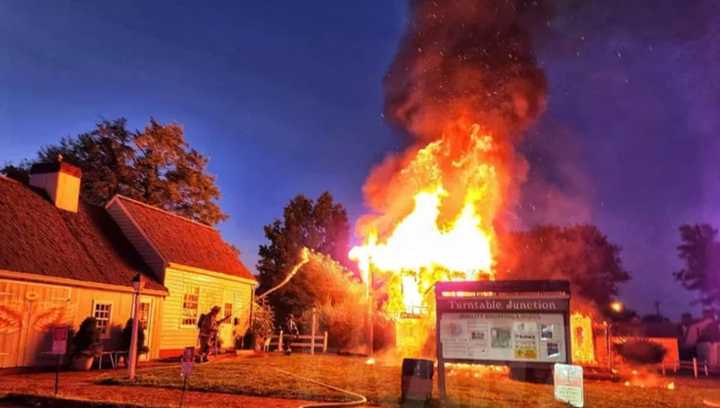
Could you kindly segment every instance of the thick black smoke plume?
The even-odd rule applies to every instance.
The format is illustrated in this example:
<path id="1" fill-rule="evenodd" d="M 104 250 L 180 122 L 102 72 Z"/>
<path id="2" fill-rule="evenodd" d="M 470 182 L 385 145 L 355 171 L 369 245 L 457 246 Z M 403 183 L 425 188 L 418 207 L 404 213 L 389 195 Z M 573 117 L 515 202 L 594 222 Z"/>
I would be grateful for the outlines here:
<path id="1" fill-rule="evenodd" d="M 410 2 L 410 24 L 396 57 L 389 70 L 384 82 L 386 98 L 385 114 L 389 120 L 411 134 L 424 140 L 438 139 L 448 125 L 461 120 L 479 124 L 497 136 L 516 135 L 543 112 L 547 81 L 533 54 L 529 30 L 535 24 L 544 24 L 548 16 L 548 8 L 540 1 L 512 0 L 416 0 Z"/>

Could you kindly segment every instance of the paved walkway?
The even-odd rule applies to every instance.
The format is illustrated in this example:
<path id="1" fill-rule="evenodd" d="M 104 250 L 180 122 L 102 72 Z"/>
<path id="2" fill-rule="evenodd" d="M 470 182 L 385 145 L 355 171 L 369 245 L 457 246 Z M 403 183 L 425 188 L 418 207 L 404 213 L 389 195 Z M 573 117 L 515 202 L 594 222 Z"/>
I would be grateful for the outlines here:
<path id="1" fill-rule="evenodd" d="M 106 402 L 133 404 L 151 407 L 178 407 L 182 390 L 133 386 L 100 385 L 92 383 L 104 373 L 114 373 L 118 370 L 94 370 L 87 372 L 64 371 L 60 373 L 60 386 L 58 396 L 64 398 Z M 251 408 L 296 408 L 309 401 L 280 399 L 245 396 L 233 394 L 189 391 L 185 395 L 184 407 L 205 407 L 212 406 L 226 408 L 238 407 Z M 12 374 L 0 375 L 0 394 L 17 393 L 49 396 L 53 396 L 55 373 L 31 373 L 29 374 Z"/>

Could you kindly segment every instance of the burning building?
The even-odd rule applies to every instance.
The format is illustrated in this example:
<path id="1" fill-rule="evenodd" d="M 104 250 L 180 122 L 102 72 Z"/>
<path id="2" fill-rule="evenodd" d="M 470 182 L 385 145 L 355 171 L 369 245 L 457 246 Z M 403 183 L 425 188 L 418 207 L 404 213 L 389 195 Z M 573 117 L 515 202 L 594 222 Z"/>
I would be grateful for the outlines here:
<path id="1" fill-rule="evenodd" d="M 364 187 L 365 200 L 373 212 L 359 219 L 357 231 L 363 242 L 351 250 L 350 257 L 357 262 L 366 280 L 375 275 L 374 282 L 383 281 L 387 297 L 382 310 L 396 322 L 397 343 L 406 355 L 421 354 L 434 325 L 431 289 L 436 281 L 495 279 L 494 260 L 499 249 L 495 229 L 512 210 L 527 170 L 527 164 L 516 148 L 524 131 L 544 110 L 546 90 L 545 76 L 536 63 L 529 35 L 530 26 L 546 21 L 547 9 L 540 1 L 490 1 L 464 0 L 449 2 L 419 0 L 411 2 L 409 27 L 385 79 L 385 117 L 410 138 L 409 147 L 402 153 L 389 156 L 372 171 Z"/>

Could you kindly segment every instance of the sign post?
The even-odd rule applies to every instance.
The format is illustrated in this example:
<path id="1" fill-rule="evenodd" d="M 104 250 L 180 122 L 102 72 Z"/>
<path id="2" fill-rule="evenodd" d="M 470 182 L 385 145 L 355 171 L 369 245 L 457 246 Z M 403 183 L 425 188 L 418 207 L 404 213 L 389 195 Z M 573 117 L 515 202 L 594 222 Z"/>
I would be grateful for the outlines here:
<path id="1" fill-rule="evenodd" d="M 59 373 L 61 364 L 62 356 L 66 354 L 67 350 L 68 335 L 69 329 L 65 326 L 53 328 L 53 337 L 52 348 L 51 353 L 57 355 L 54 389 L 54 394 L 57 396 L 59 389 Z"/>
<path id="2" fill-rule="evenodd" d="M 312 312 L 311 333 L 311 355 L 315 355 L 315 340 L 316 332 L 317 316 L 317 312 L 315 307 L 313 307 Z"/>
<path id="3" fill-rule="evenodd" d="M 186 347 L 181 358 L 181 375 L 183 378 L 183 385 L 180 402 L 179 406 L 182 407 L 183 405 L 185 395 L 187 388 L 187 382 L 192 372 L 193 365 L 194 361 L 195 347 Z"/>
<path id="4" fill-rule="evenodd" d="M 497 365 L 506 365 L 512 368 L 551 370 L 556 363 L 571 364 L 569 314 L 570 290 L 568 281 L 475 281 L 471 282 L 438 282 L 435 287 L 438 372 L 438 383 L 441 400 L 446 398 L 445 363 L 455 363 Z"/>

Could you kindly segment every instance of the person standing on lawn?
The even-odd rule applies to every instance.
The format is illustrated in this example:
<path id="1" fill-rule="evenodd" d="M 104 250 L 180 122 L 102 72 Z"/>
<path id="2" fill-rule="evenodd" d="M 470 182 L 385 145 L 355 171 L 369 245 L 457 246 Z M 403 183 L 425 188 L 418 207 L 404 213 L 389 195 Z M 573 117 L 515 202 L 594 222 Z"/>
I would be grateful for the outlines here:
<path id="1" fill-rule="evenodd" d="M 299 330 L 294 318 L 294 314 L 290 314 L 287 319 L 286 326 L 287 332 L 289 336 L 287 343 L 286 354 L 288 355 L 292 353 L 291 344 L 296 338 L 299 334 Z"/>
<path id="2" fill-rule="evenodd" d="M 217 341 L 217 337 L 219 325 L 230 318 L 230 315 L 224 317 L 223 319 L 217 320 L 217 316 L 222 308 L 216 305 L 211 310 L 208 314 L 201 316 L 198 326 L 200 330 L 199 333 L 200 351 L 199 356 L 200 362 L 204 362 L 208 361 L 208 357 L 211 347 L 214 347 Z"/>

